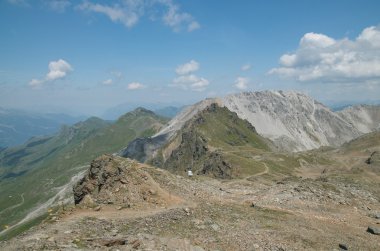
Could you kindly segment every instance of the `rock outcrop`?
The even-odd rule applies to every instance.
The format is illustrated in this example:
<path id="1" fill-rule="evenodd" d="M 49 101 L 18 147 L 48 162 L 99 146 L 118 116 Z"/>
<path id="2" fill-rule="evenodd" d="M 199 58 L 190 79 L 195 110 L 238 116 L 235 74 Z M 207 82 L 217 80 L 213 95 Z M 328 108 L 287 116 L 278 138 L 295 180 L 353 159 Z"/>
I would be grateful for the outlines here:
<path id="1" fill-rule="evenodd" d="M 93 161 L 87 173 L 73 188 L 74 194 L 75 204 L 79 204 L 88 207 L 95 208 L 103 204 L 111 204 L 123 208 L 147 206 L 147 204 L 162 205 L 166 205 L 169 197 L 168 193 L 161 188 L 144 168 L 142 165 L 132 160 L 110 155 L 103 155 Z"/>

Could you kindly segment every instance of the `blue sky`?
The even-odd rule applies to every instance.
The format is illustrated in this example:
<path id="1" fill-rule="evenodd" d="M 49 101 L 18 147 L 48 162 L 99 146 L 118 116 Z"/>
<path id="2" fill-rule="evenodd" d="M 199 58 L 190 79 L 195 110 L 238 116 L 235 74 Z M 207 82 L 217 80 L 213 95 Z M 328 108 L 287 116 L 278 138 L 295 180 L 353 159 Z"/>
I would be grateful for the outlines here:
<path id="1" fill-rule="evenodd" d="M 241 91 L 252 91 L 268 89 L 297 90 L 305 92 L 323 102 L 329 103 L 344 101 L 367 101 L 380 100 L 380 1 L 354 1 L 346 0 L 324 1 L 317 0 L 267 1 L 241 0 L 237 1 L 218 0 L 194 0 L 190 1 L 170 0 L 71 1 L 67 0 L 1 0 L 0 8 L 0 106 L 46 111 L 53 110 L 98 115 L 108 108 L 123 103 L 164 103 L 188 104 L 207 97 L 222 96 Z"/>

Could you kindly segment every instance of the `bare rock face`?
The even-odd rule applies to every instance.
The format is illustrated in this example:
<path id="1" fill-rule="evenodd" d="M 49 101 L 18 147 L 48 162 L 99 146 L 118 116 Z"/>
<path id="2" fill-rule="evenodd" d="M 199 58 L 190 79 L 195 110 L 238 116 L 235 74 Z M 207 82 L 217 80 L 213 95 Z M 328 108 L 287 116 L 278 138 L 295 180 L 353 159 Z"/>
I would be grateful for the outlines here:
<path id="1" fill-rule="evenodd" d="M 380 129 L 380 106 L 370 105 L 358 105 L 350 107 L 336 113 L 346 121 L 350 123 L 356 128 L 363 134 L 372 132 Z"/>
<path id="2" fill-rule="evenodd" d="M 93 161 L 87 175 L 79 181 L 79 182 L 74 188 L 74 196 L 75 204 L 79 204 L 81 202 L 92 203 L 93 199 L 88 196 L 92 196 L 97 197 L 101 200 L 102 190 L 106 189 L 114 183 L 119 180 L 123 173 L 123 169 L 119 168 L 115 165 L 113 157 L 109 155 L 105 155 L 100 157 Z"/>
<path id="3" fill-rule="evenodd" d="M 120 156 L 137 160 L 141 162 L 144 162 L 150 157 L 161 147 L 165 144 L 169 135 L 165 134 L 163 134 L 155 137 L 149 138 L 138 138 L 134 140 L 125 148 L 121 150 L 118 154 Z"/>
<path id="4" fill-rule="evenodd" d="M 75 203 L 88 207 L 96 208 L 100 204 L 112 204 L 120 208 L 124 208 L 146 204 L 152 204 L 165 205 L 167 192 L 161 189 L 158 183 L 156 183 L 142 165 L 132 160 L 110 155 L 103 155 L 92 162 L 90 168 L 87 173 L 73 188 Z"/>
<path id="5" fill-rule="evenodd" d="M 189 130 L 184 130 L 179 136 L 181 142 L 175 150 L 173 150 L 167 160 L 159 166 L 172 171 L 172 172 L 183 173 L 190 169 L 197 174 L 207 175 L 213 177 L 227 179 L 232 177 L 232 166 L 224 160 L 222 155 L 216 152 L 209 151 L 206 139 L 190 128 L 186 128 Z M 153 159 L 152 163 L 158 160 Z"/>
<path id="6" fill-rule="evenodd" d="M 262 92 L 246 92 L 227 96 L 223 100 L 224 105 L 230 110 L 236 112 L 240 118 L 248 120 L 256 129 L 259 134 L 270 139 L 278 146 L 282 149 L 292 151 L 299 151 L 308 150 L 325 146 L 339 146 L 363 134 L 380 129 L 380 106 L 358 106 L 350 107 L 338 112 L 334 112 L 322 104 L 310 97 L 304 94 L 295 92 L 271 91 L 264 91 Z"/>
<path id="7" fill-rule="evenodd" d="M 198 172 L 205 175 L 213 176 L 219 178 L 227 179 L 232 177 L 232 168 L 230 164 L 224 160 L 222 155 L 216 152 L 211 152 L 210 154 L 209 152 L 206 160 L 203 164 L 202 168 Z"/>

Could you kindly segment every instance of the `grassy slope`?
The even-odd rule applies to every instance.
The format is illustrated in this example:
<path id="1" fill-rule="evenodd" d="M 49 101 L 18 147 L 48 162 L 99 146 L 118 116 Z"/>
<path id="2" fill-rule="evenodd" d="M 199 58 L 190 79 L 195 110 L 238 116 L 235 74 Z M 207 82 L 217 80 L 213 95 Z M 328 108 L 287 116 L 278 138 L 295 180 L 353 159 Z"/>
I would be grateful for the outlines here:
<path id="1" fill-rule="evenodd" d="M 375 162 L 369 165 L 365 162 L 373 152 L 380 152 L 380 132 L 376 132 L 368 133 L 343 145 L 338 151 L 327 153 L 331 156 L 330 158 L 337 160 L 339 165 L 336 164 L 336 169 L 339 171 L 331 172 L 330 177 L 335 180 L 348 183 L 359 186 L 364 187 L 369 191 L 370 191 L 377 196 L 378 200 L 380 200 L 380 186 L 378 185 L 380 182 L 380 164 Z M 344 168 L 344 172 L 339 170 Z"/>
<path id="2" fill-rule="evenodd" d="M 254 128 L 246 121 L 240 119 L 226 108 L 217 108 L 216 112 L 207 112 L 203 114 L 203 116 L 205 123 L 200 124 L 197 130 L 200 134 L 207 138 L 209 146 L 222 153 L 225 160 L 230 163 L 234 170 L 234 175 L 241 176 L 252 175 L 252 174 L 263 171 L 263 165 L 252 159 L 252 156 L 259 153 L 270 151 L 269 142 L 255 132 Z"/>
<path id="3" fill-rule="evenodd" d="M 159 117 L 148 111 L 142 109 L 138 109 L 121 117 L 115 123 L 110 125 L 99 119 L 93 118 L 69 128 L 70 127 L 63 128 L 60 133 L 55 136 L 48 138 L 31 140 L 24 145 L 15 149 L 11 149 L 1 153 L 1 169 L 3 173 L 0 185 L 1 196 L 0 197 L 0 226 L 8 225 L 12 225 L 26 215 L 30 209 L 50 198 L 55 192 L 53 188 L 61 186 L 67 183 L 72 176 L 84 169 L 86 164 L 96 157 L 104 153 L 111 153 L 117 151 L 126 146 L 129 142 L 137 137 L 149 136 L 156 132 L 163 124 L 167 122 L 166 119 Z M 24 174 L 17 177 L 4 179 L 5 173 L 4 169 L 8 172 L 18 173 L 24 171 L 28 171 Z M 20 203 L 22 194 L 25 199 L 24 203 L 13 210 L 7 210 L 6 208 Z"/>
<path id="4" fill-rule="evenodd" d="M 170 156 L 166 159 L 160 154 L 150 162 L 179 173 L 184 173 L 185 170 L 191 167 L 193 171 L 201 173 L 205 166 L 212 169 L 211 173 L 206 173 L 212 176 L 221 177 L 235 177 L 244 176 L 262 171 L 264 167 L 263 164 L 256 162 L 251 156 L 265 152 L 270 151 L 270 142 L 257 134 L 254 128 L 246 121 L 239 118 L 236 114 L 231 112 L 226 108 L 213 105 L 200 113 L 191 120 L 179 131 L 174 139 L 161 149 L 160 153 L 165 152 L 174 145 L 179 142 L 172 152 Z M 224 171 L 228 172 L 226 176 L 216 172 Z M 223 162 L 228 164 L 222 168 Z M 232 166 L 231 170 L 226 166 Z"/>
<path id="5" fill-rule="evenodd" d="M 351 151 L 356 151 L 362 149 L 369 149 L 373 148 L 378 147 L 380 146 L 380 132 L 378 131 L 374 131 L 376 132 L 369 133 L 362 136 L 358 138 L 346 143 L 342 146 L 342 150 L 347 153 Z"/>

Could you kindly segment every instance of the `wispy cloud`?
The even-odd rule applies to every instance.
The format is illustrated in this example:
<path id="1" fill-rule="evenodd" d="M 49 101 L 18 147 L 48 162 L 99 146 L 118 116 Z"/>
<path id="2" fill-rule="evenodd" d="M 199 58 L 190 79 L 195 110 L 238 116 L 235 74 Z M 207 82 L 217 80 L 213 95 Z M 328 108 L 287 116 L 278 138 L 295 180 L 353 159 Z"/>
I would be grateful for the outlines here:
<path id="1" fill-rule="evenodd" d="M 43 80 L 33 79 L 28 83 L 29 86 L 33 88 L 37 88 L 41 87 L 44 81 Z"/>
<path id="2" fill-rule="evenodd" d="M 111 75 L 119 79 L 122 78 L 123 75 L 122 72 L 118 71 L 113 71 L 112 70 Z"/>
<path id="3" fill-rule="evenodd" d="M 13 5 L 19 6 L 22 7 L 28 7 L 41 6 L 46 7 L 51 10 L 58 12 L 63 12 L 69 7 L 73 4 L 70 0 L 41 0 L 37 1 L 27 0 L 7 0 L 7 2 Z"/>
<path id="4" fill-rule="evenodd" d="M 129 28 L 131 28 L 138 24 L 139 20 L 145 16 L 148 16 L 150 21 L 161 21 L 165 25 L 170 27 L 173 31 L 177 32 L 184 31 L 191 32 L 195 30 L 200 29 L 201 25 L 191 14 L 181 10 L 180 5 L 173 0 L 118 0 L 97 2 L 93 0 L 84 0 L 77 5 L 77 1 L 69 0 L 42 0 L 38 1 L 20 0 L 6 0 L 11 4 L 21 6 L 31 6 L 31 3 L 45 6 L 54 11 L 63 12 L 71 6 L 75 9 L 83 12 L 100 14 L 108 17 L 112 22 L 121 24 Z"/>
<path id="5" fill-rule="evenodd" d="M 252 68 L 250 64 L 244 64 L 241 68 L 242 71 L 247 71 L 251 69 Z"/>
<path id="6" fill-rule="evenodd" d="M 112 71 L 108 74 L 112 77 L 110 77 L 102 81 L 102 84 L 106 86 L 109 86 L 120 83 L 120 82 L 123 78 L 123 76 L 122 72 L 118 71 Z"/>
<path id="7" fill-rule="evenodd" d="M 123 24 L 129 28 L 133 27 L 138 22 L 140 15 L 138 5 L 133 2 L 135 1 L 125 1 L 123 5 L 118 4 L 110 5 L 104 5 L 96 3 L 92 3 L 88 1 L 84 1 L 82 4 L 77 7 L 79 10 L 98 13 L 104 14 L 114 22 Z M 143 3 L 140 0 L 139 2 Z"/>
<path id="8" fill-rule="evenodd" d="M 14 5 L 23 6 L 29 6 L 29 4 L 27 0 L 7 0 L 7 2 Z"/>
<path id="9" fill-rule="evenodd" d="M 129 28 L 135 26 L 142 17 L 147 13 L 159 13 L 160 18 L 152 18 L 149 20 L 162 20 L 164 24 L 170 27 L 177 32 L 183 30 L 190 32 L 200 28 L 200 25 L 191 14 L 181 11 L 179 5 L 170 0 L 127 0 L 121 1 L 121 0 L 108 4 L 93 3 L 92 1 L 86 0 L 76 7 L 78 10 L 97 13 L 105 15 L 113 22 L 122 24 Z"/>
<path id="10" fill-rule="evenodd" d="M 188 13 L 184 12 L 181 11 L 179 6 L 176 4 L 171 0 L 158 0 L 157 2 L 161 3 L 165 6 L 167 7 L 167 12 L 164 14 L 163 19 L 165 24 L 171 27 L 175 31 L 179 31 L 185 28 L 190 32 L 200 28 L 200 24 L 196 21 L 195 20 L 193 16 Z"/>
<path id="11" fill-rule="evenodd" d="M 187 27 L 187 30 L 190 32 L 201 28 L 200 24 L 196 21 L 193 21 L 189 23 Z"/>
<path id="12" fill-rule="evenodd" d="M 238 77 L 235 81 L 235 82 L 234 86 L 240 90 L 244 90 L 248 88 L 249 80 L 248 78 L 242 77 Z"/>
<path id="13" fill-rule="evenodd" d="M 71 2 L 68 0 L 47 0 L 49 1 L 44 1 L 45 5 L 46 5 L 51 9 L 58 12 L 64 12 L 67 8 L 71 6 Z"/>
<path id="14" fill-rule="evenodd" d="M 303 36 L 299 42 L 299 46 L 295 52 L 282 55 L 279 61 L 280 67 L 271 69 L 269 73 L 296 80 L 302 82 L 333 82 L 337 83 L 354 82 L 358 84 L 376 80 L 380 85 L 380 26 L 371 26 L 363 30 L 356 38 L 352 40 L 345 38 L 337 40 L 326 35 L 315 33 L 308 33 Z"/>
<path id="15" fill-rule="evenodd" d="M 202 77 L 198 77 L 197 75 L 193 74 L 200 69 L 200 65 L 197 61 L 193 60 L 190 61 L 184 64 L 180 65 L 176 68 L 177 77 L 173 79 L 173 86 L 180 87 L 186 90 L 186 89 L 190 89 L 194 91 L 204 91 L 209 84 L 210 82 L 206 79 Z"/>
<path id="16" fill-rule="evenodd" d="M 56 61 L 51 61 L 48 66 L 49 70 L 44 79 L 33 79 L 29 82 L 29 86 L 33 87 L 34 88 L 42 86 L 45 82 L 49 82 L 64 78 L 69 72 L 73 71 L 72 67 L 69 63 L 62 59 L 60 59 Z"/>
<path id="17" fill-rule="evenodd" d="M 113 81 L 112 79 L 106 79 L 108 80 L 104 80 L 103 83 L 105 85 L 112 85 Z"/>
<path id="18" fill-rule="evenodd" d="M 129 83 L 127 87 L 128 90 L 133 90 L 144 89 L 146 86 L 138 82 L 131 82 L 133 83 Z"/>

